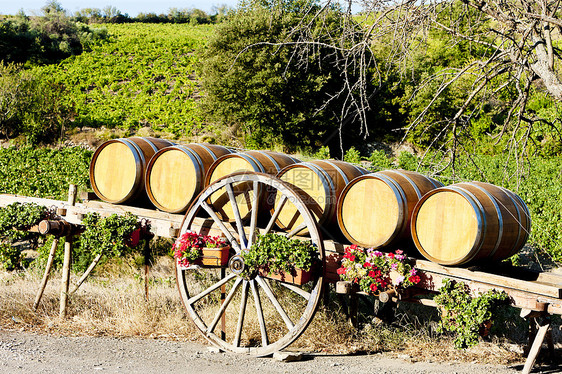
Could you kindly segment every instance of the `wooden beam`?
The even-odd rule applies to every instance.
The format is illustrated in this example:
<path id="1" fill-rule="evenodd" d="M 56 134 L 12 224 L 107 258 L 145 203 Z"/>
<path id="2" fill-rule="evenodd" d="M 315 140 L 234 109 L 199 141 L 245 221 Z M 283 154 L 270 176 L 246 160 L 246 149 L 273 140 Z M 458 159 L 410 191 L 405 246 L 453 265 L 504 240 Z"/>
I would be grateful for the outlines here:
<path id="1" fill-rule="evenodd" d="M 455 267 L 446 267 L 438 264 L 423 260 L 416 260 L 416 267 L 421 270 L 428 273 L 445 275 L 449 277 L 493 285 L 495 287 L 499 287 L 527 292 L 559 299 L 562 298 L 562 286 L 555 286 L 547 283 L 543 283 L 535 281 L 527 281 L 480 271 L 472 271 L 468 269 Z"/>

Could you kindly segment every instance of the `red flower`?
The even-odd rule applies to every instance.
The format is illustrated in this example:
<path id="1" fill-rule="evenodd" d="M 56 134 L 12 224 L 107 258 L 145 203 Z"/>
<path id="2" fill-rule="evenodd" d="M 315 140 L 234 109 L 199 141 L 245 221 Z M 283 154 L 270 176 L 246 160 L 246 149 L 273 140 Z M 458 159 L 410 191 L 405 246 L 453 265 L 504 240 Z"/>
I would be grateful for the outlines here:
<path id="1" fill-rule="evenodd" d="M 369 262 L 365 262 L 363 265 L 364 268 L 371 268 L 372 266 Z"/>
<path id="2" fill-rule="evenodd" d="M 342 275 L 346 274 L 347 270 L 345 267 L 341 267 L 337 269 L 337 274 Z"/>
<path id="3" fill-rule="evenodd" d="M 376 292 L 377 290 L 377 285 L 373 283 L 373 284 L 370 285 L 370 288 L 372 292 Z"/>
<path id="4" fill-rule="evenodd" d="M 388 253 L 387 255 L 389 258 L 393 258 L 396 256 L 392 253 Z"/>
<path id="5" fill-rule="evenodd" d="M 413 276 L 410 276 L 408 279 L 411 283 L 416 284 L 420 282 L 421 280 L 421 278 L 417 275 Z"/>
<path id="6" fill-rule="evenodd" d="M 372 278 L 375 278 L 377 276 L 375 272 L 376 271 L 371 271 L 373 270 L 369 271 L 368 276 Z"/>

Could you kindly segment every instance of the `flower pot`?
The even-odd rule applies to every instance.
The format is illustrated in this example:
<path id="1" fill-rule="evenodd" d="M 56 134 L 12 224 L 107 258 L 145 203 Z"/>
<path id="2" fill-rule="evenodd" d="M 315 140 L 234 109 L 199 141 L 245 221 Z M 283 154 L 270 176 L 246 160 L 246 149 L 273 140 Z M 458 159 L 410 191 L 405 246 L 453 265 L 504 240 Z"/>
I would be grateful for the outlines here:
<path id="1" fill-rule="evenodd" d="M 208 266 L 226 266 L 229 260 L 229 256 L 230 246 L 224 246 L 226 247 L 214 248 L 208 248 L 206 247 L 202 248 L 202 257 L 195 263 L 200 263 L 201 265 Z"/>
<path id="2" fill-rule="evenodd" d="M 266 277 L 270 279 L 278 280 L 283 282 L 290 283 L 297 285 L 302 285 L 308 282 L 312 279 L 312 271 L 305 271 L 300 269 L 296 269 L 296 273 L 295 276 L 289 273 L 281 271 L 276 273 L 277 272 L 272 272 L 268 273 L 263 270 L 259 270 L 259 275 Z"/>

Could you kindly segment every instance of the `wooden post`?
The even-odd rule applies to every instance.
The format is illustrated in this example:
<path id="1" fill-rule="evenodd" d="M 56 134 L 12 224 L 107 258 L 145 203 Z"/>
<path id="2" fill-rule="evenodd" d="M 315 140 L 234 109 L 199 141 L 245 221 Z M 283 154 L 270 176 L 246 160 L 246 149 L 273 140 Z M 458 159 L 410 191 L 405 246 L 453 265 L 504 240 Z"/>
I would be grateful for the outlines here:
<path id="1" fill-rule="evenodd" d="M 68 198 L 68 204 L 72 206 L 74 206 L 76 202 L 77 194 L 77 189 L 76 185 L 72 184 L 69 185 Z"/>
<path id="2" fill-rule="evenodd" d="M 67 307 L 68 301 L 68 296 L 70 281 L 70 273 L 72 257 L 72 243 L 73 239 L 72 234 L 65 236 L 64 251 L 64 258 L 62 274 L 61 285 L 59 316 L 61 318 L 66 318 Z M 74 206 L 76 202 L 77 192 L 76 185 L 70 183 L 69 187 L 68 198 L 68 205 Z"/>
<path id="3" fill-rule="evenodd" d="M 60 318 L 65 318 L 68 300 L 68 296 L 70 277 L 71 258 L 72 250 L 72 236 L 66 236 L 64 246 L 64 258 L 61 283 L 60 301 L 60 305 L 59 314 Z"/>
<path id="4" fill-rule="evenodd" d="M 223 313 L 221 317 L 221 338 L 222 340 L 226 340 L 226 313 Z M 220 298 L 221 300 L 221 305 L 224 303 L 226 294 L 226 286 L 222 284 L 221 289 L 221 294 Z M 221 279 L 224 279 L 226 276 L 226 269 L 223 267 L 221 267 Z"/>
<path id="5" fill-rule="evenodd" d="M 54 237 L 51 249 L 49 255 L 41 285 L 39 290 L 36 296 L 33 308 L 35 310 L 37 310 L 39 303 L 41 299 L 47 283 L 50 273 L 54 259 L 59 240 L 57 237 Z"/>
<path id="6" fill-rule="evenodd" d="M 543 323 L 539 323 L 537 319 L 531 319 L 532 324 L 536 323 L 538 326 L 538 330 L 530 350 L 522 372 L 524 374 L 529 374 L 531 371 L 539 354 L 544 340 L 550 327 L 550 317 L 545 317 Z"/>
<path id="7" fill-rule="evenodd" d="M 150 240 L 147 238 L 145 238 L 144 249 L 143 247 L 144 257 L 144 273 L 145 295 L 145 300 L 148 301 L 149 297 L 149 276 L 150 244 Z"/>

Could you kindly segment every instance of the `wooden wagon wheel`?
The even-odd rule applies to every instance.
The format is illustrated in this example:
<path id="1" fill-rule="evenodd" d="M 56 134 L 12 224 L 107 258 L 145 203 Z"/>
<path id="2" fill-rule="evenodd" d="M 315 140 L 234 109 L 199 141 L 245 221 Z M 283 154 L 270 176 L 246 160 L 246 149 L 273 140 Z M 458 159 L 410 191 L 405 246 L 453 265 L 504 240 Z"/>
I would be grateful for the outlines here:
<path id="1" fill-rule="evenodd" d="M 242 173 L 230 175 L 212 184 L 199 195 L 186 214 L 180 234 L 190 231 L 200 233 L 218 233 L 227 238 L 232 248 L 228 267 L 204 267 L 194 266 L 187 268 L 176 267 L 176 277 L 181 297 L 189 316 L 207 339 L 213 344 L 224 350 L 258 356 L 265 356 L 284 348 L 296 340 L 310 323 L 317 309 L 323 288 L 324 258 L 323 243 L 314 217 L 308 209 L 299 192 L 289 184 L 269 175 L 258 173 Z M 310 241 L 316 248 L 320 265 L 310 281 L 300 286 L 259 275 L 244 277 L 240 275 L 245 263 L 240 253 L 251 246 L 258 232 L 262 234 L 272 232 L 279 210 L 290 204 L 294 205 L 304 222 L 292 231 L 278 234 Z M 208 200 L 210 195 L 222 192 L 227 194 L 234 209 L 235 223 L 222 222 Z M 263 224 L 258 223 L 260 203 L 265 194 L 271 202 L 277 200 L 277 207 Z M 251 214 L 247 223 L 243 221 L 236 207 L 237 196 L 244 194 L 245 204 L 251 195 Z M 207 215 L 206 224 L 200 226 L 202 212 Z M 307 232 L 305 237 L 299 236 L 300 232 Z"/>

